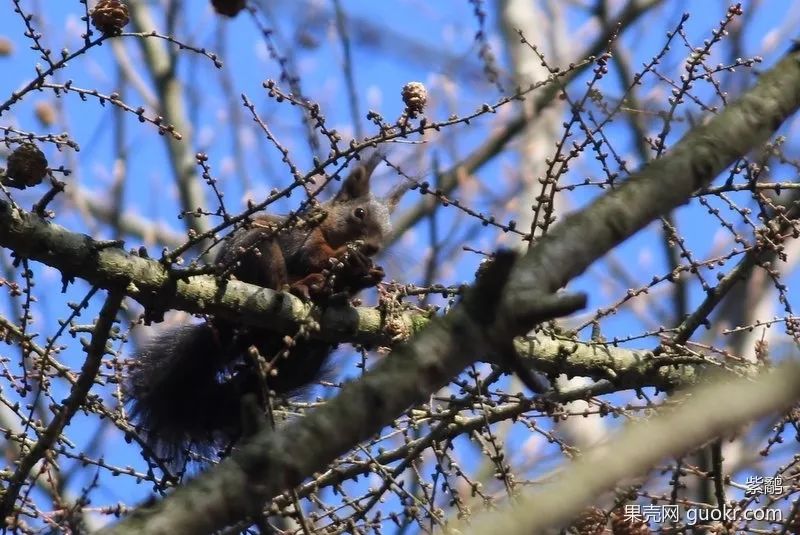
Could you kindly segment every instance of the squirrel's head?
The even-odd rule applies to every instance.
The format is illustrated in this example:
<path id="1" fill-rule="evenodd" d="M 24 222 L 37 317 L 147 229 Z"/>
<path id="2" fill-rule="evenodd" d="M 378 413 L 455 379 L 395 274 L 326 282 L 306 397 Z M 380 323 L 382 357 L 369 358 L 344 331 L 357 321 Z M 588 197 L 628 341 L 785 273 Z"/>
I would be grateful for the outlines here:
<path id="1" fill-rule="evenodd" d="M 332 247 L 338 247 L 351 242 L 359 241 L 363 243 L 362 251 L 370 256 L 379 252 L 391 231 L 390 214 L 394 204 L 375 197 L 370 188 L 370 179 L 374 170 L 381 161 L 381 155 L 376 151 L 349 174 L 333 199 L 326 203 L 327 215 L 322 227 L 327 240 Z"/>

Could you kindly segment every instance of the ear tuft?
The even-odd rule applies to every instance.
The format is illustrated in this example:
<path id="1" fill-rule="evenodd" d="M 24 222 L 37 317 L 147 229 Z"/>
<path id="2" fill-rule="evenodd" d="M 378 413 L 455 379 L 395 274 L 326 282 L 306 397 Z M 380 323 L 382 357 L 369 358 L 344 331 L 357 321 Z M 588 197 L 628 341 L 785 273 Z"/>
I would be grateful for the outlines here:
<path id="1" fill-rule="evenodd" d="M 394 187 L 386 197 L 383 202 L 388 208 L 390 213 L 393 213 L 404 194 L 414 185 L 412 181 L 406 180 Z"/>
<path id="2" fill-rule="evenodd" d="M 350 200 L 368 196 L 370 192 L 370 180 L 372 173 L 383 158 L 379 151 L 374 151 L 370 156 L 361 162 L 347 177 L 344 181 L 341 188 L 334 197 L 334 202 L 344 202 Z"/>

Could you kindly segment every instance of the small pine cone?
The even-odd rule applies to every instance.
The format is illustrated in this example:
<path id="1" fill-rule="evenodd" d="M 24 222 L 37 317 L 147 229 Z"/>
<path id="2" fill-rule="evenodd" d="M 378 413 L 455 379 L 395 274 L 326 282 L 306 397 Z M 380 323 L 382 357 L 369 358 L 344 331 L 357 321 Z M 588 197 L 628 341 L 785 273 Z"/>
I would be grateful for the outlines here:
<path id="1" fill-rule="evenodd" d="M 211 0 L 212 5 L 217 13 L 230 17 L 234 17 L 246 7 L 246 0 Z"/>
<path id="2" fill-rule="evenodd" d="M 44 101 L 40 101 L 35 106 L 35 114 L 37 118 L 43 126 L 50 126 L 54 124 L 56 120 L 56 110 L 51 103 Z"/>
<path id="3" fill-rule="evenodd" d="M 577 535 L 603 535 L 607 521 L 606 513 L 601 509 L 596 507 L 589 507 L 583 511 L 574 523 L 570 527 L 568 532 Z"/>
<path id="4" fill-rule="evenodd" d="M 109 36 L 118 35 L 129 22 L 129 14 L 127 5 L 119 0 L 99 0 L 90 15 L 93 26 L 105 35 Z"/>
<path id="5" fill-rule="evenodd" d="M 406 108 L 407 114 L 412 118 L 423 112 L 427 101 L 427 92 L 425 86 L 419 82 L 409 82 L 403 87 L 401 95 Z"/>
<path id="6" fill-rule="evenodd" d="M 627 516 L 621 513 L 615 512 L 611 514 L 612 535 L 650 535 L 651 532 L 647 524 L 644 520 L 639 520 L 635 518 Z"/>
<path id="7" fill-rule="evenodd" d="M 12 55 L 14 48 L 12 41 L 5 37 L 0 37 L 0 57 Z"/>
<path id="8" fill-rule="evenodd" d="M 46 177 L 48 163 L 45 156 L 40 149 L 31 143 L 25 143 L 16 148 L 7 159 L 7 165 L 6 176 L 2 183 L 8 186 L 23 189 L 37 185 Z"/>

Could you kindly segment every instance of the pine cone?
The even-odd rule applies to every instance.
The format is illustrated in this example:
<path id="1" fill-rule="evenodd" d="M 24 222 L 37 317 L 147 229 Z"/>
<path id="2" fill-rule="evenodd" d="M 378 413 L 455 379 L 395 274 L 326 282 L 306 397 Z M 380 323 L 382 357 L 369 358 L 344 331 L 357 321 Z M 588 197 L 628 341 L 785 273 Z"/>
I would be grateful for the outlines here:
<path id="1" fill-rule="evenodd" d="M 12 41 L 4 37 L 0 37 L 0 57 L 12 55 L 14 48 Z"/>
<path id="2" fill-rule="evenodd" d="M 93 26 L 105 35 L 109 36 L 118 35 L 129 22 L 129 17 L 128 8 L 121 0 L 99 0 L 90 15 Z"/>
<path id="3" fill-rule="evenodd" d="M 246 7 L 246 0 L 211 0 L 212 5 L 217 13 L 230 17 L 234 17 L 235 16 Z"/>
<path id="4" fill-rule="evenodd" d="M 49 102 L 41 101 L 35 105 L 34 111 L 37 118 L 43 126 L 50 126 L 54 124 L 56 120 L 56 110 Z"/>
<path id="5" fill-rule="evenodd" d="M 574 523 L 569 528 L 569 533 L 577 535 L 603 535 L 607 521 L 606 513 L 601 509 L 596 507 L 589 507 L 583 511 Z"/>
<path id="6" fill-rule="evenodd" d="M 406 107 L 406 113 L 412 118 L 423 112 L 427 101 L 427 92 L 425 86 L 419 82 L 408 82 L 403 88 L 401 93 L 403 101 Z"/>
<path id="7" fill-rule="evenodd" d="M 611 516 L 612 531 L 613 535 L 650 535 L 651 532 L 646 522 L 642 520 L 638 520 L 615 511 Z"/>
<path id="8" fill-rule="evenodd" d="M 31 143 L 25 143 L 16 148 L 7 159 L 7 168 L 3 183 L 8 186 L 20 189 L 23 189 L 37 185 L 46 177 L 48 163 L 45 156 L 40 149 Z"/>
<path id="9" fill-rule="evenodd" d="M 800 515 L 794 515 L 787 519 L 786 528 L 787 532 L 793 535 L 797 535 L 800 534 Z"/>

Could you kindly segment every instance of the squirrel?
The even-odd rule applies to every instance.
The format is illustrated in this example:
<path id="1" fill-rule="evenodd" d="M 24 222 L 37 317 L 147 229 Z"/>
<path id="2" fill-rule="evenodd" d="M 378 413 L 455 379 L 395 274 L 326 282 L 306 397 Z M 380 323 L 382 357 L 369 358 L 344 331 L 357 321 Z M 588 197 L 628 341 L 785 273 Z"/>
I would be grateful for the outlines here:
<path id="1" fill-rule="evenodd" d="M 299 336 L 289 348 L 283 335 L 216 319 L 203 323 L 182 326 L 157 335 L 140 349 L 130 371 L 125 390 L 137 428 L 143 429 L 146 442 L 157 454 L 173 459 L 183 459 L 190 446 L 206 452 L 214 447 L 233 445 L 243 432 L 240 415 L 242 398 L 247 394 L 256 394 L 261 410 L 266 407 L 265 391 L 280 395 L 293 395 L 317 379 L 336 344 Z M 380 251 L 391 229 L 390 214 L 400 196 L 377 199 L 370 190 L 370 176 L 383 157 L 376 151 L 348 175 L 333 198 L 321 205 L 323 220 L 317 224 L 297 224 L 285 217 L 263 214 L 254 217 L 252 225 L 235 230 L 224 240 L 216 259 L 217 266 L 227 267 L 238 280 L 276 290 L 285 290 L 321 305 L 333 295 L 352 297 L 365 288 L 376 286 L 384 277 L 383 269 L 373 264 L 371 257 Z M 258 371 L 254 359 L 246 357 L 253 346 L 273 367 L 268 374 Z"/>

